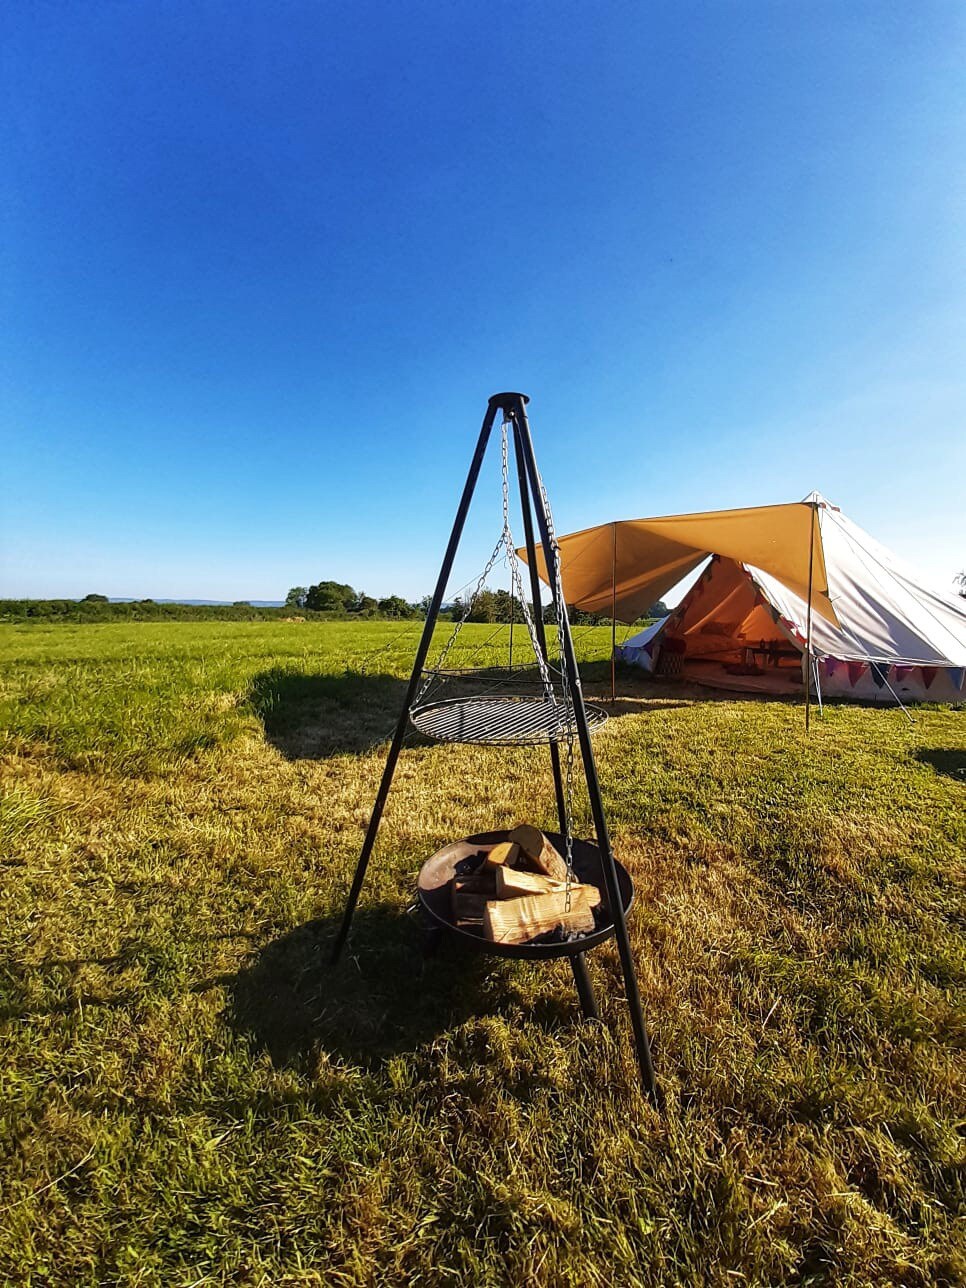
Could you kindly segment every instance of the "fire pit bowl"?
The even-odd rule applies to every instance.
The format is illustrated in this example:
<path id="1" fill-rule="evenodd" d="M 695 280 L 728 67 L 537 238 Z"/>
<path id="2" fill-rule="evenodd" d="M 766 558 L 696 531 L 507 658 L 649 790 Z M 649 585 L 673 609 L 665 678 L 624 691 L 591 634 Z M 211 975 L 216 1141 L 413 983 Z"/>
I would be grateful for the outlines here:
<path id="1" fill-rule="evenodd" d="M 574 839 L 572 849 L 574 869 L 577 881 L 595 886 L 602 892 L 603 921 L 593 931 L 570 941 L 509 944 L 494 942 L 471 930 L 457 925 L 453 921 L 450 882 L 455 877 L 470 874 L 478 865 L 477 855 L 508 839 L 506 831 L 492 831 L 479 834 L 448 844 L 426 861 L 420 871 L 418 881 L 418 898 L 429 919 L 472 950 L 505 957 L 533 959 L 576 956 L 610 938 L 614 932 L 613 921 L 606 909 L 607 899 L 599 848 L 587 842 Z M 615 860 L 619 886 L 625 914 L 631 909 L 634 897 L 633 883 L 625 868 Z M 547 837 L 562 854 L 565 844 L 561 834 L 548 832 Z"/>

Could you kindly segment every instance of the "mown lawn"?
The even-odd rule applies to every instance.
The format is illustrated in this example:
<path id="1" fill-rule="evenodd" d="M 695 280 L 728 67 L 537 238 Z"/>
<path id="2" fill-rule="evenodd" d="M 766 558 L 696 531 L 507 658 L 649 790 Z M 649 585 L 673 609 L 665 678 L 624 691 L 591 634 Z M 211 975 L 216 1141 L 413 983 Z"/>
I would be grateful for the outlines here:
<path id="1" fill-rule="evenodd" d="M 606 1024 L 581 1023 L 567 966 L 490 962 L 448 950 L 425 962 L 408 908 L 419 863 L 446 839 L 522 819 L 552 825 L 553 797 L 546 752 L 415 745 L 404 754 L 348 955 L 331 971 L 325 955 L 360 845 L 415 641 L 408 625 L 208 624 L 1 627 L 3 788 L 0 878 L 0 1282 L 37 1285 L 364 1284 L 960 1284 L 966 1277 L 963 1233 L 966 712 L 924 707 L 911 726 L 900 712 L 836 706 L 803 738 L 801 707 L 772 701 L 715 700 L 621 676 L 622 702 L 595 744 L 616 850 L 638 883 L 631 931 L 667 1109 L 659 1118 L 639 1094 L 613 947 L 591 958 Z M 609 647 L 607 630 L 580 638 L 593 691 Z M 466 628 L 466 662 L 491 628 Z"/>

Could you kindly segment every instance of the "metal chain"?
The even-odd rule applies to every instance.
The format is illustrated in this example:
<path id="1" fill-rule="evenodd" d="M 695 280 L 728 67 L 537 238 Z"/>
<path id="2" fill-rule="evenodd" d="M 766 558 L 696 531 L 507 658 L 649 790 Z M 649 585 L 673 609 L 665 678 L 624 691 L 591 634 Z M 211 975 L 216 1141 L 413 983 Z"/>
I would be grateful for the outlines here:
<path id="1" fill-rule="evenodd" d="M 574 707 L 575 698 L 571 693 L 568 669 L 563 646 L 563 621 L 567 613 L 562 584 L 560 550 L 555 531 L 550 503 L 542 478 L 534 460 L 534 467 L 545 516 L 549 542 L 554 559 L 555 574 L 553 591 L 556 602 L 558 654 L 564 713 L 564 719 L 567 723 L 567 740 L 565 779 L 566 851 L 565 857 L 567 869 L 565 909 L 570 912 L 572 885 L 574 881 L 572 832 L 574 787 L 574 765 L 576 730 Z M 579 672 L 574 678 L 575 693 L 582 700 Z"/>
<path id="2" fill-rule="evenodd" d="M 547 662 L 540 644 L 530 606 L 524 592 L 510 526 L 509 513 L 508 429 L 512 423 L 505 420 L 502 426 L 502 463 L 504 538 L 506 549 L 506 563 L 511 575 L 511 594 L 519 597 L 532 648 L 535 655 L 543 686 L 545 699 L 550 702 L 556 703 L 552 680 Z"/>
<path id="3" fill-rule="evenodd" d="M 443 664 L 457 640 L 465 622 L 492 569 L 496 564 L 504 545 L 504 534 L 501 535 L 469 598 L 464 615 L 459 619 L 454 630 L 414 700 L 413 706 L 421 701 L 437 675 L 443 668 Z"/>
<path id="4" fill-rule="evenodd" d="M 565 910 L 568 914 L 571 909 L 572 886 L 574 881 L 572 832 L 574 816 L 573 804 L 574 800 L 573 774 L 574 766 L 574 735 L 572 730 L 567 739 L 565 778 L 565 813 L 567 824 L 565 861 L 567 868 L 565 899 Z"/>
<path id="5" fill-rule="evenodd" d="M 509 517 L 508 421 L 502 424 L 502 483 L 503 529 L 494 549 L 467 602 L 466 609 L 414 700 L 414 705 L 421 701 L 441 670 L 461 631 L 473 606 L 492 570 L 502 554 L 511 574 L 511 592 L 519 595 L 526 625 L 536 659 L 546 700 L 557 705 L 549 667 L 540 647 L 532 614 L 522 587 Z"/>
<path id="6" fill-rule="evenodd" d="M 538 470 L 537 481 L 544 511 L 550 545 L 554 558 L 555 572 L 553 592 L 556 603 L 558 654 L 562 702 L 557 700 L 548 660 L 541 647 L 530 605 L 524 590 L 509 519 L 508 429 L 513 423 L 505 419 L 501 427 L 503 528 L 499 539 L 470 597 L 464 613 L 419 692 L 413 705 L 421 701 L 443 666 L 458 637 L 473 606 L 502 551 L 511 576 L 511 595 L 519 598 L 532 648 L 537 662 L 545 697 L 556 708 L 558 743 L 565 734 L 566 742 L 564 801 L 565 860 L 566 864 L 565 911 L 570 912 L 574 881 L 572 824 L 573 820 L 575 740 L 574 703 L 562 641 L 562 620 L 566 615 L 561 576 L 559 546 L 556 536 L 548 496 Z M 580 678 L 578 674 L 574 678 L 576 692 L 580 694 Z"/>

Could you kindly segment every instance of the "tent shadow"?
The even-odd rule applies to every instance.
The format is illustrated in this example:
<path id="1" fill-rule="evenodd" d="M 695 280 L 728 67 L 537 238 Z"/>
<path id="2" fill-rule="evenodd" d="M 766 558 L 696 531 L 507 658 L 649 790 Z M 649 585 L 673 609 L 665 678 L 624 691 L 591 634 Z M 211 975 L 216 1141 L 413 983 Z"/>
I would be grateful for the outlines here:
<path id="1" fill-rule="evenodd" d="M 405 698 L 407 683 L 397 677 L 383 674 L 368 675 L 348 670 L 339 674 L 308 674 L 302 671 L 277 667 L 254 676 L 249 687 L 248 702 L 262 721 L 267 739 L 288 759 L 323 759 L 340 754 L 359 754 L 387 740 L 391 735 Z"/>
<path id="2" fill-rule="evenodd" d="M 966 784 L 966 750 L 951 748 L 920 748 L 915 752 L 916 759 L 921 763 L 930 765 L 937 773 L 947 776 L 961 783 Z"/>
<path id="3" fill-rule="evenodd" d="M 483 993 L 489 962 L 444 943 L 432 957 L 421 955 L 420 924 L 396 908 L 385 905 L 357 909 L 349 942 L 338 965 L 330 965 L 329 953 L 341 916 L 308 922 L 268 943 L 247 967 L 224 982 L 229 994 L 228 1020 L 235 1031 L 245 1036 L 256 1049 L 267 1051 L 275 1067 L 287 1067 L 311 1075 L 323 1051 L 364 1067 L 375 1067 L 394 1054 L 411 1051 L 475 1014 L 492 1009 Z"/>
<path id="4" fill-rule="evenodd" d="M 759 700 L 785 703 L 794 700 L 778 695 L 739 692 L 702 686 L 682 679 L 668 679 L 654 676 L 628 664 L 619 661 L 616 671 L 616 702 L 611 702 L 611 678 L 609 662 L 604 673 L 597 673 L 590 667 L 580 667 L 585 700 L 601 707 L 612 716 L 643 714 L 654 710 L 686 707 L 707 702 L 729 702 Z"/>
<path id="5" fill-rule="evenodd" d="M 611 701 L 609 693 L 605 695 L 586 695 L 588 701 L 602 709 L 611 720 L 630 715 L 642 715 L 661 710 L 684 708 L 694 704 L 688 701 L 662 698 L 640 698 L 636 699 L 624 697 L 619 694 L 615 701 Z"/>
<path id="6" fill-rule="evenodd" d="M 617 669 L 617 686 L 620 699 L 645 701 L 637 706 L 637 710 L 645 710 L 650 706 L 661 705 L 659 700 L 668 699 L 668 704 L 687 706 L 705 703 L 766 703 L 775 705 L 804 707 L 804 693 L 773 693 L 717 687 L 685 677 L 669 678 L 653 675 L 627 663 L 619 663 Z M 836 700 L 825 698 L 826 705 L 834 705 Z M 599 696 L 590 699 L 601 701 Z M 609 674 L 607 689 L 609 695 Z"/>

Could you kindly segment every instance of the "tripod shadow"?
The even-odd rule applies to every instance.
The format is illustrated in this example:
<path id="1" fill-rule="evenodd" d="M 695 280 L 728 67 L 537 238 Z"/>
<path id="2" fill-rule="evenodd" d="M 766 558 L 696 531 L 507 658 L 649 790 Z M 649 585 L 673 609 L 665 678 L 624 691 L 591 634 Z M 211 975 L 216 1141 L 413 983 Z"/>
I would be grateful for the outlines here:
<path id="1" fill-rule="evenodd" d="M 339 674 L 313 674 L 277 667 L 253 676 L 248 693 L 248 702 L 262 721 L 267 739 L 288 759 L 321 759 L 340 754 L 359 754 L 389 739 L 404 701 L 407 683 L 391 675 L 370 675 L 349 671 Z"/>
<path id="2" fill-rule="evenodd" d="M 406 697 L 407 681 L 385 674 L 371 675 L 350 671 L 337 674 L 313 674 L 277 667 L 254 675 L 248 690 L 248 702 L 262 722 L 267 740 L 289 760 L 326 758 L 342 754 L 359 755 L 389 740 Z M 531 693 L 538 698 L 542 691 L 539 670 L 520 666 L 509 670 L 497 667 L 445 674 L 430 685 L 427 700 L 454 699 L 505 692 L 512 697 Z M 687 705 L 680 700 L 656 700 L 652 691 L 645 689 L 647 704 L 624 697 L 615 704 L 602 701 L 604 694 L 587 693 L 588 700 L 601 704 L 611 717 L 640 713 L 648 707 Z M 419 746 L 425 740 L 410 730 L 410 741 Z"/>
<path id="3" fill-rule="evenodd" d="M 937 773 L 947 776 L 961 783 L 966 784 L 966 750 L 949 748 L 919 748 L 915 754 L 917 760 L 921 763 L 930 765 Z"/>
<path id="4" fill-rule="evenodd" d="M 371 1068 L 395 1053 L 411 1051 L 474 1014 L 491 1010 L 483 991 L 487 966 L 480 958 L 443 944 L 432 958 L 422 957 L 420 923 L 386 905 L 357 909 L 350 939 L 337 966 L 330 965 L 329 956 L 341 916 L 306 923 L 267 944 L 247 967 L 226 982 L 230 998 L 228 1015 L 231 1025 L 257 1048 L 267 1051 L 275 1065 L 309 1072 L 322 1051 Z"/>

